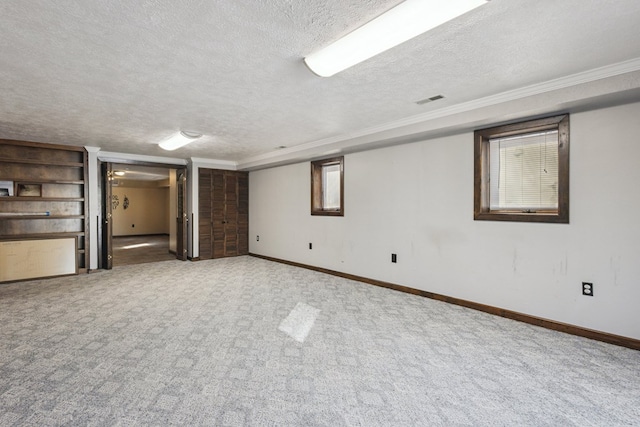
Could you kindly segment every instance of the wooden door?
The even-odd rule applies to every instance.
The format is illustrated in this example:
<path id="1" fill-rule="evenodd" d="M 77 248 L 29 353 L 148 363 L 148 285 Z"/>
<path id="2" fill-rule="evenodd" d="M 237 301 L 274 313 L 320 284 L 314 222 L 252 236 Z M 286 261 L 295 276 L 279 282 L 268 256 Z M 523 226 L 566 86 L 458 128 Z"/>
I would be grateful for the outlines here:
<path id="1" fill-rule="evenodd" d="M 199 169 L 199 246 L 201 259 L 218 258 L 248 254 L 248 173 L 241 172 L 205 169 Z"/>
<path id="2" fill-rule="evenodd" d="M 113 265 L 112 232 L 113 227 L 112 220 L 112 182 L 114 178 L 112 163 L 107 162 L 102 164 L 102 173 L 104 193 L 103 208 L 103 215 L 102 240 L 103 248 L 102 252 L 103 256 L 102 264 L 104 269 L 112 269 Z"/>
<path id="3" fill-rule="evenodd" d="M 224 256 L 238 256 L 238 199 L 237 195 L 238 179 L 237 175 L 233 173 L 224 173 L 224 215 L 222 223 L 224 231 Z"/>
<path id="4" fill-rule="evenodd" d="M 225 178 L 224 180 L 225 175 L 224 171 L 213 170 L 211 173 L 212 186 L 211 203 L 212 210 L 211 215 L 212 239 L 212 257 L 216 258 L 225 257 L 225 226 L 225 202 L 224 198 Z"/>
<path id="5" fill-rule="evenodd" d="M 177 169 L 176 174 L 177 178 L 176 182 L 177 192 L 177 211 L 176 246 L 176 258 L 180 260 L 186 261 L 188 254 L 187 246 L 188 228 L 187 205 L 187 186 L 186 169 Z"/>
<path id="6" fill-rule="evenodd" d="M 212 177 L 210 169 L 199 169 L 198 180 L 199 188 L 198 192 L 199 208 L 198 232 L 199 240 L 199 259 L 209 259 L 213 258 L 213 254 L 212 250 L 213 246 L 212 221 L 212 197 L 213 193 L 212 184 Z"/>
<path id="7" fill-rule="evenodd" d="M 238 251 L 238 255 L 247 255 L 249 252 L 249 232 L 248 228 L 249 210 L 249 192 L 248 173 L 238 173 L 237 189 L 238 205 L 237 229 L 238 243 L 237 241 Z"/>

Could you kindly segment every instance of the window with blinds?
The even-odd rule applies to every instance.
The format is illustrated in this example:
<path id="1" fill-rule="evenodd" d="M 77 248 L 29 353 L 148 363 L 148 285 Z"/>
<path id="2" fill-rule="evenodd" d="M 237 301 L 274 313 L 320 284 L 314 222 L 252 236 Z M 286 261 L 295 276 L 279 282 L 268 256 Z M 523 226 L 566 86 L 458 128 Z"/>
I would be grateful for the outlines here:
<path id="1" fill-rule="evenodd" d="M 311 162 L 311 215 L 344 216 L 344 157 L 338 157 Z"/>
<path id="2" fill-rule="evenodd" d="M 569 115 L 561 115 L 474 131 L 474 220 L 484 220 L 546 222 L 569 223 Z"/>
<path id="3" fill-rule="evenodd" d="M 341 192 L 340 184 L 341 180 L 341 164 L 330 164 L 322 167 L 322 178 L 323 208 L 329 210 L 335 210 L 340 208 Z"/>
<path id="4" fill-rule="evenodd" d="M 558 206 L 558 130 L 553 130 L 502 138 L 494 138 L 489 140 L 490 159 L 490 210 L 512 210 L 528 212 L 557 210 Z"/>

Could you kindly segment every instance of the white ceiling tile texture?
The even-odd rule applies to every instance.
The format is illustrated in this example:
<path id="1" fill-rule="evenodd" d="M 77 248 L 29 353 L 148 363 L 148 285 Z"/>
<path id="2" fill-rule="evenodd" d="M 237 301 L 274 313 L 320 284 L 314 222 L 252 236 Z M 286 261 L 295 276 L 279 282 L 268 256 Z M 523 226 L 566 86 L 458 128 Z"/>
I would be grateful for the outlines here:
<path id="1" fill-rule="evenodd" d="M 328 79 L 317 77 L 305 67 L 302 58 L 370 20 L 397 4 L 398 0 L 345 1 L 341 0 L 220 0 L 73 1 L 7 0 L 0 2 L 0 137 L 66 144 L 100 146 L 104 151 L 166 156 L 156 143 L 181 129 L 204 133 L 200 140 L 170 155 L 238 161 L 272 151 L 278 146 L 290 147 L 338 136 L 483 97 L 640 57 L 640 0 L 496 0 L 434 30 Z M 414 102 L 441 93 L 446 99 L 420 106 Z"/>

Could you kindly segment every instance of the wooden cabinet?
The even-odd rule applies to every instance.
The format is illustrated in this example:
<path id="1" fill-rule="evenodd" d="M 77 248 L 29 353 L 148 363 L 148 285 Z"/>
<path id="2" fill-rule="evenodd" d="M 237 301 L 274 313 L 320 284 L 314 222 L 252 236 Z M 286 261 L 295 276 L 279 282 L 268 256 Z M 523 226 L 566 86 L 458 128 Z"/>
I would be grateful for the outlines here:
<path id="1" fill-rule="evenodd" d="M 0 241 L 31 239 L 77 237 L 76 255 L 78 259 L 78 269 L 84 270 L 88 267 L 87 210 L 86 164 L 87 160 L 86 150 L 81 147 L 67 146 L 8 140 L 0 140 Z"/>
<path id="2" fill-rule="evenodd" d="M 200 168 L 199 173 L 199 255 L 200 259 L 218 258 L 248 254 L 248 173 Z"/>

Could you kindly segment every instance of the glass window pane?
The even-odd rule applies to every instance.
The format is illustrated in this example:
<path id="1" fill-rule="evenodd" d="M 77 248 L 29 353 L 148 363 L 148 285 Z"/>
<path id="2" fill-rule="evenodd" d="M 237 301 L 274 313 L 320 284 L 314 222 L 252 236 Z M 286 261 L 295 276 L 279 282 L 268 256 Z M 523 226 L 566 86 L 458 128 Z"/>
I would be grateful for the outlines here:
<path id="1" fill-rule="evenodd" d="M 490 210 L 550 210 L 558 208 L 558 132 L 554 130 L 547 132 L 528 134 L 505 138 L 497 138 L 489 140 L 490 156 Z"/>
<path id="2" fill-rule="evenodd" d="M 327 210 L 336 209 L 340 209 L 340 164 L 334 164 L 332 165 L 323 166 L 322 170 L 323 188 L 323 208 Z"/>

